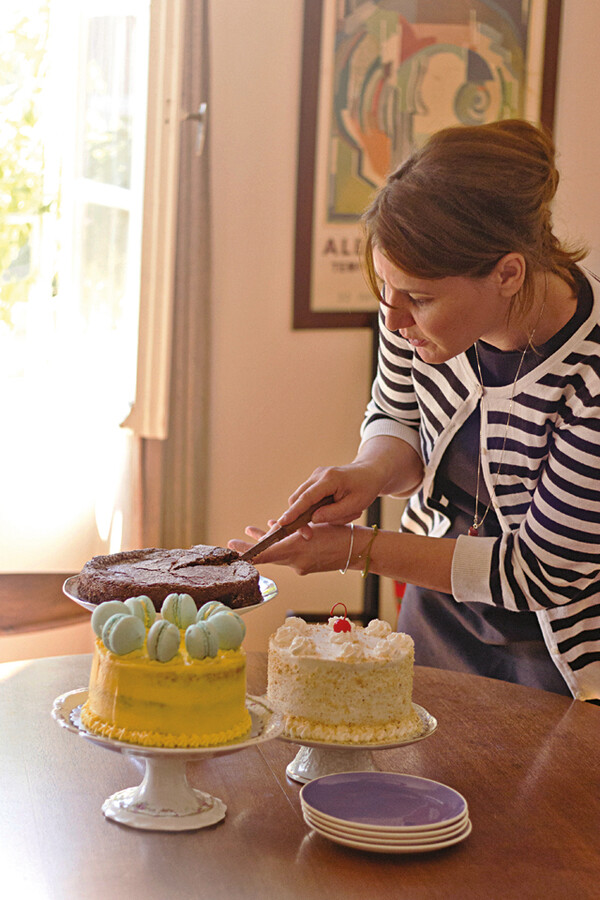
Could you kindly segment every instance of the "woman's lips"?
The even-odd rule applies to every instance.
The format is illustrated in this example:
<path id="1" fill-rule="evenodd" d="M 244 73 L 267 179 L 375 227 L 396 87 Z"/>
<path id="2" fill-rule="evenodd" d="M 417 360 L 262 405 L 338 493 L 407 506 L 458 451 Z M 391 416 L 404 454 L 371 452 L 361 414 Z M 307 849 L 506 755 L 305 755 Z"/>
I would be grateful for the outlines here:
<path id="1" fill-rule="evenodd" d="M 419 347 L 424 345 L 428 342 L 424 339 L 416 338 L 403 335 L 405 339 L 411 346 L 415 347 Z"/>

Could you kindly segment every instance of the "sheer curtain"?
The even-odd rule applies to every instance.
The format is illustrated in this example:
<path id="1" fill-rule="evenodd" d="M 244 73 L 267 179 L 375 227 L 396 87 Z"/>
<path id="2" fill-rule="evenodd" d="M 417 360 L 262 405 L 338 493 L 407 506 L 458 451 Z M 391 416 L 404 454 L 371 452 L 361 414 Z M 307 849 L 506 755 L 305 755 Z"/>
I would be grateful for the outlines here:
<path id="1" fill-rule="evenodd" d="M 208 0 L 188 0 L 186 11 L 182 90 L 183 126 L 180 157 L 169 395 L 166 437 L 162 440 L 148 435 L 141 440 L 141 476 L 142 542 L 144 546 L 186 547 L 206 541 L 206 506 L 208 482 L 208 424 L 210 385 L 210 295 L 211 289 L 209 172 L 210 158 L 207 108 L 210 64 L 209 49 Z"/>

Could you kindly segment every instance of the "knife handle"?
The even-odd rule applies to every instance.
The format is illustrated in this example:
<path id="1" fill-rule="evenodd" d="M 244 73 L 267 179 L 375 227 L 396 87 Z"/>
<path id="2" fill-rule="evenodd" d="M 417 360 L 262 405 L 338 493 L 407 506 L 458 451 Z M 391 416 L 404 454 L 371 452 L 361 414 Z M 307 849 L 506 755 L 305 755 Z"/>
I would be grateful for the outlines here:
<path id="1" fill-rule="evenodd" d="M 240 560 L 249 561 L 261 552 L 265 550 L 273 544 L 288 536 L 310 522 L 315 511 L 322 506 L 328 505 L 334 502 L 334 495 L 328 495 L 315 503 L 302 514 L 286 526 L 281 526 L 270 534 L 263 537 L 254 545 L 240 555 Z"/>
<path id="2" fill-rule="evenodd" d="M 314 512 L 318 509 L 323 506 L 332 504 L 334 501 L 334 495 L 328 495 L 310 506 L 307 510 L 286 526 L 280 526 L 286 536 L 296 531 L 301 527 L 308 524 L 312 519 Z"/>

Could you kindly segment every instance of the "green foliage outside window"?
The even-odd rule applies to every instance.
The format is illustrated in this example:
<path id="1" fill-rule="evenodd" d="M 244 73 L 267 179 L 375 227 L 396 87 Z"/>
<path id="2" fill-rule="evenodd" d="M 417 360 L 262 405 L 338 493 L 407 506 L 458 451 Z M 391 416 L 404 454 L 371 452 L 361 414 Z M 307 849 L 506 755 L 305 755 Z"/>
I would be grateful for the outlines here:
<path id="1" fill-rule="evenodd" d="M 0 56 L 0 322 L 12 325 L 15 305 L 27 301 L 31 285 L 36 276 L 32 247 L 32 238 L 36 225 L 41 226 L 41 217 L 50 211 L 52 205 L 45 196 L 43 175 L 44 161 L 43 143 L 38 128 L 45 70 L 49 12 L 47 3 L 40 3 L 37 12 L 25 15 L 21 12 L 2 30 Z"/>

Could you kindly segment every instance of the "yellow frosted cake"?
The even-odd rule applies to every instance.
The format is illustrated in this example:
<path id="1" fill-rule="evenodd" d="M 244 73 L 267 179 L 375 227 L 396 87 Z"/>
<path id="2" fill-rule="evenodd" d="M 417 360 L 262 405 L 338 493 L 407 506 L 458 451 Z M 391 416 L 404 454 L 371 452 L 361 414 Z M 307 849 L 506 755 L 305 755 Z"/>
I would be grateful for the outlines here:
<path id="1" fill-rule="evenodd" d="M 409 635 L 393 632 L 388 622 L 374 620 L 365 628 L 352 623 L 345 617 L 331 617 L 327 624 L 309 624 L 298 617 L 290 617 L 269 639 L 267 700 L 284 718 L 284 732 L 288 737 L 336 743 L 379 744 L 408 739 L 422 731 L 421 720 L 412 705 L 414 645 Z"/>
<path id="2" fill-rule="evenodd" d="M 243 621 L 238 614 L 219 603 L 209 603 L 199 610 L 190 596 L 173 594 L 166 598 L 159 618 L 149 597 L 141 597 L 99 604 L 92 617 L 92 625 L 97 636 L 90 677 L 88 696 L 81 713 L 82 724 L 90 732 L 122 741 L 157 747 L 209 747 L 244 739 L 251 731 L 251 719 L 246 706 L 246 655 L 241 645 L 245 632 Z"/>

